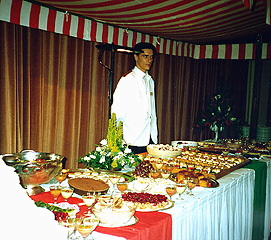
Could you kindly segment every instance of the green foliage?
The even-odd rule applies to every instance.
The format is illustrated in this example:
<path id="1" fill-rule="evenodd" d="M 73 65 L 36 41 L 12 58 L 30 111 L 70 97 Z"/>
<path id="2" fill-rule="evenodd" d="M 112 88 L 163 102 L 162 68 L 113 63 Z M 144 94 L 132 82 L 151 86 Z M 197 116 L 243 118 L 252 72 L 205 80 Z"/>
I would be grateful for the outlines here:
<path id="1" fill-rule="evenodd" d="M 110 170 L 116 168 L 121 169 L 126 166 L 129 167 L 136 167 L 141 161 L 138 155 L 135 155 L 128 146 L 123 139 L 123 127 L 122 122 L 117 122 L 116 114 L 112 113 L 111 119 L 109 119 L 108 127 L 108 131 L 106 139 L 102 140 L 98 146 L 96 146 L 96 150 L 89 153 L 84 156 L 79 158 L 78 162 L 84 163 L 87 167 L 95 169 L 101 169 Z"/>

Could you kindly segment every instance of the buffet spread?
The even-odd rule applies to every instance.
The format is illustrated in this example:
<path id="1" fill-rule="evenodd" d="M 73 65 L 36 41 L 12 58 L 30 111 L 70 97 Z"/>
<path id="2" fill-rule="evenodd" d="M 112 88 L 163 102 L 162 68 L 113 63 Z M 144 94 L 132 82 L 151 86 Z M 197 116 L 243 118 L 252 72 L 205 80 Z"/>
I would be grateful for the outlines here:
<path id="1" fill-rule="evenodd" d="M 16 169 L 22 181 L 22 186 L 26 188 L 29 195 L 35 200 L 38 207 L 46 208 L 54 213 L 56 219 L 62 225 L 69 228 L 69 238 L 73 239 L 74 235 L 80 233 L 82 237 L 88 237 L 97 226 L 107 228 L 115 228 L 135 225 L 140 221 L 137 214 L 141 212 L 148 214 L 172 208 L 176 202 L 181 202 L 184 194 L 195 198 L 195 188 L 210 189 L 219 187 L 219 179 L 252 162 L 246 155 L 255 154 L 270 154 L 271 143 L 261 143 L 247 140 L 225 140 L 219 143 L 201 142 L 180 142 L 181 146 L 165 144 L 153 144 L 146 147 L 149 152 L 137 155 L 133 154 L 122 138 L 121 126 L 117 125 L 114 116 L 109 122 L 107 138 L 101 141 L 101 145 L 85 156 L 80 158 L 79 161 L 87 166 L 83 169 L 61 169 L 61 162 L 63 157 L 56 154 L 35 152 L 31 150 L 27 150 L 20 153 L 1 155 L 2 159 L 9 165 Z M 45 202 L 37 196 L 45 190 L 38 185 L 52 181 L 48 193 L 51 197 L 50 201 Z M 69 202 L 76 197 L 75 203 Z"/>
<path id="2" fill-rule="evenodd" d="M 42 160 L 40 154 L 38 161 L 34 160 L 34 163 L 28 160 L 20 161 L 15 164 L 20 165 L 19 169 L 27 169 L 27 171 L 21 172 L 29 185 L 37 187 L 41 182 L 35 182 L 37 178 L 34 177 L 40 172 L 48 174 L 49 183 L 57 187 L 50 186 L 49 193 L 53 200 L 46 202 L 41 199 L 34 197 L 40 194 L 30 196 L 36 200 L 37 206 L 46 208 L 53 212 L 57 221 L 67 227 L 73 226 L 66 222 L 76 218 L 85 219 L 93 218 L 98 219 L 98 224 L 89 232 L 91 232 L 98 226 L 106 228 L 116 228 L 136 225 L 140 220 L 136 215 L 141 212 L 148 214 L 152 212 L 164 211 L 173 207 L 175 203 L 182 201 L 182 196 L 186 195 L 191 196 L 195 195 L 196 188 L 208 189 L 218 187 L 219 183 L 218 179 L 249 163 L 251 161 L 240 154 L 220 154 L 212 152 L 201 151 L 200 147 L 184 148 L 181 149 L 170 145 L 157 144 L 149 146 L 149 153 L 139 154 L 140 162 L 133 168 L 123 170 L 119 171 L 100 169 L 87 168 L 83 169 L 60 169 L 56 172 L 51 170 L 53 163 L 52 159 L 50 165 L 46 164 L 46 160 Z M 82 200 L 75 203 L 71 203 L 74 198 Z M 10 163 L 12 158 L 9 154 L 8 159 Z M 56 168 L 59 168 L 59 164 L 55 164 Z M 73 230 L 71 236 L 76 233 Z M 59 161 L 58 159 L 54 159 L 53 161 Z M 48 166 L 49 171 L 45 170 Z M 20 166 L 24 163 L 24 167 Z M 57 185 L 54 181 L 58 181 Z"/>
<path id="3" fill-rule="evenodd" d="M 202 151 L 197 148 L 185 148 L 181 149 L 170 145 L 157 144 L 148 146 L 148 152 L 140 155 L 141 162 L 135 168 L 128 171 L 116 171 L 100 169 L 79 169 L 75 170 L 63 169 L 60 174 L 54 176 L 59 180 L 60 188 L 57 195 L 64 197 L 65 192 L 71 191 L 67 198 L 71 197 L 73 193 L 82 198 L 86 205 L 88 200 L 91 202 L 91 209 L 87 214 L 93 214 L 100 219 L 102 226 L 122 226 L 136 224 L 137 220 L 134 218 L 130 221 L 136 211 L 140 211 L 147 212 L 165 210 L 174 206 L 173 195 L 177 194 L 181 197 L 182 194 L 188 194 L 193 195 L 193 190 L 196 186 L 206 188 L 211 188 L 220 186 L 217 179 L 249 163 L 251 161 L 242 156 L 226 155 Z M 56 205 L 53 211 L 56 215 L 56 219 L 61 221 L 66 216 L 77 214 L 74 208 L 62 210 Z M 66 179 L 71 190 L 61 187 L 61 183 Z M 109 220 L 101 219 L 104 217 L 111 219 Z M 86 196 L 91 196 L 90 199 L 86 199 Z M 52 195 L 55 190 L 50 190 Z M 117 211 L 119 216 L 118 218 L 116 213 Z M 62 214 L 56 213 L 61 211 Z"/>

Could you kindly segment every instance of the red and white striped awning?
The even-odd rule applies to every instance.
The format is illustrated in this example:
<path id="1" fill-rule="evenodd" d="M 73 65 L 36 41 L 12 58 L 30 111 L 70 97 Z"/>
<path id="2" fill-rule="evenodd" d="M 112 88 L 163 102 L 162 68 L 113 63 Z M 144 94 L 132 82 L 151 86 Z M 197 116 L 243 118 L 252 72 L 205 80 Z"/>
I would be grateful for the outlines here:
<path id="1" fill-rule="evenodd" d="M 256 43 L 210 44 L 210 42 L 226 41 L 242 37 L 248 37 L 260 33 L 271 34 L 270 17 L 270 0 L 226 0 L 222 1 L 212 0 L 178 0 L 159 0 L 155 1 L 147 0 L 141 1 L 137 0 L 94 0 L 90 1 L 84 0 L 73 1 L 65 0 L 52 1 L 38 0 L 49 5 L 43 6 L 23 0 L 1 0 L 0 5 L 0 20 L 75 37 L 87 40 L 131 47 L 137 42 L 144 41 L 153 43 L 157 48 L 158 52 L 168 54 L 191 57 L 197 59 L 211 58 L 216 59 L 255 59 Z M 271 42 L 263 44 L 262 59 L 271 58 Z"/>

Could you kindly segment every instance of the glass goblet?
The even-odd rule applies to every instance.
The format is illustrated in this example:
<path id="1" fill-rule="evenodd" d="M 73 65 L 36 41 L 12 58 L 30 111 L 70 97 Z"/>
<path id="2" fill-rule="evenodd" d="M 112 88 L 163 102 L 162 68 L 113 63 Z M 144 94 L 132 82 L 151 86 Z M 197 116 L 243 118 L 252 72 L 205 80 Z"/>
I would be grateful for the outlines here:
<path id="1" fill-rule="evenodd" d="M 63 187 L 61 190 L 61 194 L 64 199 L 64 201 L 66 201 L 67 203 L 68 199 L 69 198 L 72 196 L 74 189 L 72 187 Z"/>
<path id="2" fill-rule="evenodd" d="M 125 192 L 128 188 L 128 184 L 126 183 L 117 183 L 117 187 L 118 189 L 121 193 Z"/>
<path id="3" fill-rule="evenodd" d="M 173 164 L 169 163 L 170 164 L 166 164 L 165 170 L 169 172 L 171 172 L 173 170 L 174 166 Z"/>
<path id="4" fill-rule="evenodd" d="M 85 195 L 83 196 L 82 197 L 82 198 L 85 204 L 88 208 L 88 211 L 84 214 L 87 216 L 92 214 L 92 213 L 91 209 L 94 204 L 96 201 L 96 196 L 94 195 Z"/>
<path id="5" fill-rule="evenodd" d="M 57 175 L 55 176 L 57 177 L 55 177 L 60 185 L 61 185 L 61 184 L 67 177 L 67 173 L 63 172 L 61 172 Z"/>
<path id="6" fill-rule="evenodd" d="M 149 174 L 149 176 L 155 180 L 161 176 L 160 172 L 157 170 L 151 170 Z"/>
<path id="7" fill-rule="evenodd" d="M 160 168 L 161 170 L 163 166 L 163 162 L 161 161 L 157 161 L 155 164 L 156 169 L 160 170 Z"/>
<path id="8" fill-rule="evenodd" d="M 119 182 L 120 178 L 120 176 L 114 175 L 112 176 L 110 176 L 109 179 L 110 181 L 113 185 L 113 193 L 116 189 L 117 190 L 116 184 Z"/>
<path id="9" fill-rule="evenodd" d="M 192 189 L 194 189 L 198 183 L 198 178 L 188 178 L 187 182 L 187 186 L 189 190 L 188 195 L 193 196 L 195 195 L 192 193 Z"/>
<path id="10" fill-rule="evenodd" d="M 178 196 L 177 200 L 183 200 L 183 198 L 181 196 L 185 191 L 187 186 L 185 183 L 180 183 L 176 185 L 176 190 L 179 195 L 179 198 Z"/>
<path id="11" fill-rule="evenodd" d="M 63 226 L 68 228 L 68 239 L 69 239 L 71 235 L 75 233 L 76 219 L 77 218 L 68 217 L 68 218 L 64 220 L 59 222 L 59 224 Z"/>
<path id="12" fill-rule="evenodd" d="M 172 197 L 176 192 L 176 186 L 174 185 L 170 185 L 166 186 L 166 191 L 169 196 L 171 201 L 172 201 Z"/>
<path id="13" fill-rule="evenodd" d="M 51 186 L 50 187 L 50 192 L 54 199 L 54 204 L 58 203 L 57 202 L 58 197 L 60 196 L 62 187 L 59 185 L 53 185 Z"/>
<path id="14" fill-rule="evenodd" d="M 88 237 L 94 230 L 98 225 L 99 223 L 99 219 L 93 216 L 91 217 L 90 217 L 83 219 L 83 221 L 77 224 L 77 229 L 79 233 L 80 233 L 84 240 L 86 240 Z M 91 237 L 90 235 L 91 239 L 94 239 Z"/>
<path id="15" fill-rule="evenodd" d="M 168 179 L 170 176 L 170 172 L 166 171 L 163 171 L 161 174 L 163 179 Z"/>

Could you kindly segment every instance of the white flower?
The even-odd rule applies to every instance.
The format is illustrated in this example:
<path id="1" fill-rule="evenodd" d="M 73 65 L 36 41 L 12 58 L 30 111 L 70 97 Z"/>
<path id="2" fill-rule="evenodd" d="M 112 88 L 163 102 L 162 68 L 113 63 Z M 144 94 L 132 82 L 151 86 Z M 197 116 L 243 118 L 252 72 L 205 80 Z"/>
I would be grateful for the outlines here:
<path id="1" fill-rule="evenodd" d="M 123 152 L 118 152 L 118 156 L 121 158 L 124 154 Z"/>
<path id="2" fill-rule="evenodd" d="M 111 152 L 109 152 L 105 155 L 109 157 L 112 155 Z"/>
<path id="3" fill-rule="evenodd" d="M 96 147 L 96 151 L 99 151 L 99 153 L 102 149 L 100 147 Z"/>
<path id="4" fill-rule="evenodd" d="M 107 145 L 107 141 L 108 140 L 104 139 L 99 143 L 104 146 Z"/>
<path id="5" fill-rule="evenodd" d="M 91 158 L 87 156 L 86 157 L 85 155 L 84 160 L 88 161 L 92 159 Z"/>
<path id="6" fill-rule="evenodd" d="M 126 148 L 124 151 L 124 153 L 131 153 L 133 151 L 129 148 Z"/>
<path id="7" fill-rule="evenodd" d="M 96 157 L 95 155 L 90 155 L 89 157 L 93 159 L 97 158 Z"/>
<path id="8" fill-rule="evenodd" d="M 120 158 L 118 155 L 114 157 L 113 160 L 114 160 L 118 161 Z"/>
<path id="9" fill-rule="evenodd" d="M 102 156 L 99 162 L 101 163 L 105 162 L 105 156 Z"/>

